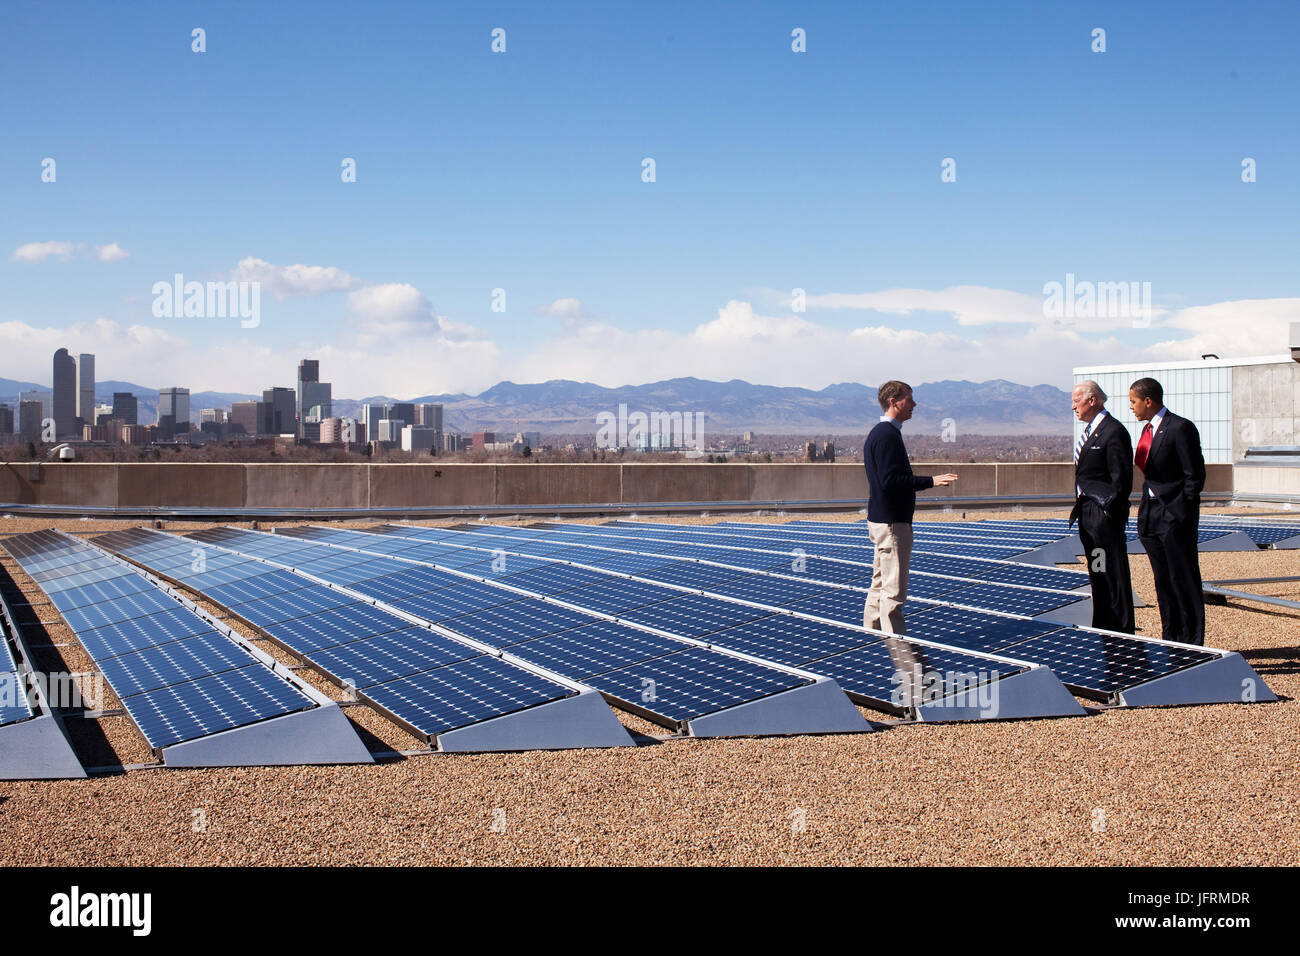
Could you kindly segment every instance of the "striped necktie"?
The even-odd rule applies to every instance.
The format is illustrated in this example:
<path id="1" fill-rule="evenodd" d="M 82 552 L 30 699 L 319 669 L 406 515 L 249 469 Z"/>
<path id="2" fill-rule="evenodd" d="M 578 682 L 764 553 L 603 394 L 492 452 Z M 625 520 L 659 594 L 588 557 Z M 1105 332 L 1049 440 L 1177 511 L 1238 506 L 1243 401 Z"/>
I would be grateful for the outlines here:
<path id="1" fill-rule="evenodd" d="M 1081 436 L 1077 442 L 1074 451 L 1074 463 L 1077 467 L 1082 449 L 1090 435 L 1092 425 L 1091 421 L 1085 428 Z"/>

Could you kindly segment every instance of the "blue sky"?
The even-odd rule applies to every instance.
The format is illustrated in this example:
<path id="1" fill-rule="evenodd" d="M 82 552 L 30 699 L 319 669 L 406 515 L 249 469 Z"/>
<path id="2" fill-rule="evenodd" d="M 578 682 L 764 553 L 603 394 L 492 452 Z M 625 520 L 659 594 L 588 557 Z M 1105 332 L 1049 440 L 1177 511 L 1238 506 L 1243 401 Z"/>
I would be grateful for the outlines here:
<path id="1" fill-rule="evenodd" d="M 298 357 L 317 356 L 340 396 L 422 394 L 568 376 L 615 386 L 683 374 L 819 387 L 838 380 L 1001 378 L 1061 384 L 1073 364 L 1281 351 L 1284 322 L 1299 318 L 1295 269 L 1300 201 L 1300 6 L 1293 3 L 723 3 L 97 4 L 8 3 L 0 43 L 0 376 L 48 382 L 54 348 L 96 352 L 99 377 L 245 392 L 290 381 Z M 188 280 L 262 280 L 261 326 L 245 331 L 229 319 L 155 318 L 150 287 L 180 271 Z M 1096 282 L 1151 282 L 1154 319 L 1137 329 L 1128 315 L 1060 324 L 1037 315 L 1045 284 L 1070 274 Z M 340 182 L 342 158 L 357 160 L 357 182 Z M 1241 182 L 1242 158 L 1257 161 L 1257 182 Z M 940 182 L 940 162 L 955 159 L 957 182 Z M 192 28 L 206 29 L 207 52 L 191 51 Z M 44 157 L 56 159 L 57 182 L 40 181 Z M 807 53 L 791 51 L 793 28 L 807 31 Z M 793 288 L 807 290 L 807 312 L 791 310 Z M 506 53 L 489 49 L 495 27 L 506 29 Z M 642 158 L 656 160 L 656 182 L 642 182 Z M 492 311 L 494 288 L 506 289 L 506 312 Z M 1105 53 L 1090 50 L 1096 27 L 1106 30 Z"/>

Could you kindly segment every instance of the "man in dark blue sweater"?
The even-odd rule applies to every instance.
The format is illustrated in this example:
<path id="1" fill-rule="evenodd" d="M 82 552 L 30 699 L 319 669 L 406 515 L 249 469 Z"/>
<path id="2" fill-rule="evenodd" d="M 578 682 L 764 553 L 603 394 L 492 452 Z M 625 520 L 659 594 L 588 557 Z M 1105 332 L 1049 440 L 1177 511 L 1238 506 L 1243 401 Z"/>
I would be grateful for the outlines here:
<path id="1" fill-rule="evenodd" d="M 868 527 L 874 548 L 873 576 L 864 611 L 864 626 L 897 634 L 905 634 L 902 608 L 907 596 L 908 573 L 913 540 L 912 527 L 917 491 L 953 484 L 959 477 L 955 474 L 944 474 L 932 477 L 913 475 L 901 434 L 902 423 L 910 418 L 916 406 L 910 385 L 899 381 L 888 381 L 878 388 L 878 399 L 884 413 L 865 441 L 863 458 L 869 485 Z"/>

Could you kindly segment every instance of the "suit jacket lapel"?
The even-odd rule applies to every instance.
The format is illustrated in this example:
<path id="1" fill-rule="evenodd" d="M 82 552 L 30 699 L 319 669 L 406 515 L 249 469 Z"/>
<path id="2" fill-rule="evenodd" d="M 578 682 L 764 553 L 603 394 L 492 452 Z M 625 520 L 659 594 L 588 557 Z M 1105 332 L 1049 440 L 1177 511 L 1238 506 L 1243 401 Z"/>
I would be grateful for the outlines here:
<path id="1" fill-rule="evenodd" d="M 1160 426 L 1156 431 L 1152 437 L 1152 443 L 1148 451 L 1148 464 L 1155 453 L 1163 441 L 1164 437 L 1168 434 L 1173 423 L 1172 418 L 1172 413 L 1166 411 Z"/>

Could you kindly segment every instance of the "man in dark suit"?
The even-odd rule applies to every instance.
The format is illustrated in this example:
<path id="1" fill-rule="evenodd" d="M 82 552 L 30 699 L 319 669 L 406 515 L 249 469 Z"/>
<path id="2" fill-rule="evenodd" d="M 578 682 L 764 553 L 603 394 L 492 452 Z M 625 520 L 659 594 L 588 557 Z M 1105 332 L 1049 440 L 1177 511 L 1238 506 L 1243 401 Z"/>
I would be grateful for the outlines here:
<path id="1" fill-rule="evenodd" d="M 1075 446 L 1076 501 L 1070 516 L 1070 525 L 1077 519 L 1092 586 L 1093 606 L 1093 627 L 1133 634 L 1136 630 L 1127 547 L 1126 529 L 1130 509 L 1129 498 L 1133 485 L 1132 445 L 1128 430 L 1105 411 L 1106 395 L 1094 381 L 1085 381 L 1075 386 L 1072 393 L 1072 407 L 1078 419 L 1085 423 L 1085 429 Z"/>
<path id="2" fill-rule="evenodd" d="M 1198 551 L 1199 506 L 1206 474 L 1198 430 L 1191 421 L 1171 412 L 1163 404 L 1163 389 L 1158 380 L 1143 378 L 1132 383 L 1129 393 L 1130 407 L 1137 419 L 1146 423 L 1136 450 L 1135 466 L 1145 474 L 1137 520 L 1138 532 L 1152 566 L 1164 639 L 1199 645 L 1204 643 L 1204 603 Z"/>

